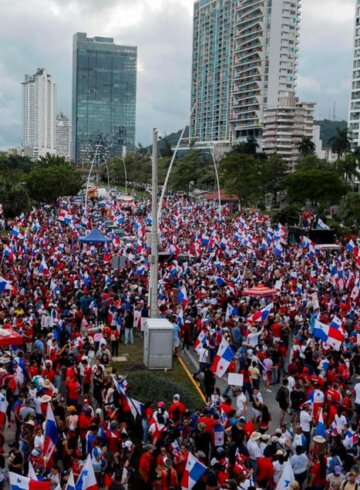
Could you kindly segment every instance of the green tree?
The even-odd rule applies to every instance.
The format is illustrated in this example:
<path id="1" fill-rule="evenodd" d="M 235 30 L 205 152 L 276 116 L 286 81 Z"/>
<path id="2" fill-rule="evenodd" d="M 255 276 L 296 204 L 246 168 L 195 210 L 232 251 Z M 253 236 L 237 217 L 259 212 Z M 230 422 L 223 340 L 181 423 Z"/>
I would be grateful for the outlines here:
<path id="1" fill-rule="evenodd" d="M 337 132 L 336 136 L 333 136 L 330 140 L 332 151 L 333 151 L 337 154 L 339 159 L 341 159 L 343 155 L 345 155 L 350 152 L 351 148 L 351 146 L 349 138 L 348 130 L 347 128 L 343 128 L 341 129 L 337 128 Z"/>
<path id="2" fill-rule="evenodd" d="M 76 195 L 80 190 L 83 183 L 81 176 L 74 165 L 59 157 L 51 158 L 52 159 L 44 158 L 34 165 L 27 179 L 27 186 L 31 198 L 38 202 L 43 202 L 50 203 L 55 202 L 57 198 L 63 196 Z"/>
<path id="3" fill-rule="evenodd" d="M 288 167 L 286 163 L 280 155 L 274 154 L 269 157 L 262 165 L 262 177 L 261 179 L 263 192 L 266 194 L 271 194 L 273 199 L 273 207 L 277 207 L 278 201 L 278 194 L 285 190 L 285 185 L 286 179 L 288 172 Z"/>
<path id="4" fill-rule="evenodd" d="M 161 143 L 160 148 L 160 156 L 164 158 L 168 157 L 172 157 L 173 153 L 171 146 L 167 138 L 166 137 L 159 143 Z"/>
<path id="5" fill-rule="evenodd" d="M 0 201 L 3 206 L 3 210 L 5 218 L 14 218 L 21 215 L 24 211 L 24 213 L 29 211 L 31 202 L 29 194 L 26 187 L 23 183 L 18 183 L 5 190 L 0 184 L 0 188 L 1 196 Z"/>
<path id="6" fill-rule="evenodd" d="M 329 168 L 300 168 L 288 176 L 286 180 L 287 193 L 289 203 L 305 204 L 308 200 L 315 207 L 318 205 L 325 206 L 338 203 L 347 190 L 347 186 L 337 172 Z"/>
<path id="7" fill-rule="evenodd" d="M 192 149 L 182 156 L 175 160 L 172 172 L 169 181 L 169 186 L 172 191 L 189 191 L 190 182 L 194 182 L 195 187 L 203 187 L 209 180 L 213 182 L 215 180 L 213 168 L 206 157 L 202 153 L 197 150 Z"/>
<path id="8" fill-rule="evenodd" d="M 266 162 L 252 155 L 239 154 L 235 151 L 227 154 L 221 163 L 220 170 L 220 175 L 222 184 L 229 193 L 237 195 L 240 201 L 242 206 L 247 205 L 255 205 L 264 198 L 263 187 L 264 166 Z"/>
<path id="9" fill-rule="evenodd" d="M 15 171 L 22 174 L 29 173 L 34 163 L 28 157 L 24 157 L 17 155 L 9 155 L 5 153 L 0 153 L 0 175 L 4 172 L 13 172 Z"/>
<path id="10" fill-rule="evenodd" d="M 353 227 L 358 231 L 360 224 L 360 193 L 351 192 L 346 194 L 341 201 L 339 208 L 339 216 L 347 226 Z"/>
<path id="11" fill-rule="evenodd" d="M 337 161 L 336 164 L 337 169 L 340 175 L 344 176 L 345 180 L 350 184 L 354 178 L 359 177 L 358 165 L 358 159 L 356 154 L 348 154 L 342 159 Z"/>
<path id="12" fill-rule="evenodd" d="M 235 153 L 242 154 L 251 155 L 255 155 L 259 146 L 256 139 L 252 136 L 249 136 L 245 142 L 242 142 L 237 145 L 234 146 L 233 150 Z"/>
<path id="13" fill-rule="evenodd" d="M 313 155 L 315 152 L 316 147 L 311 137 L 303 137 L 301 141 L 298 146 L 298 149 L 300 153 L 303 157 L 306 156 Z"/>
<path id="14" fill-rule="evenodd" d="M 126 156 L 125 161 L 127 176 L 127 181 L 145 185 L 151 181 L 151 159 L 145 155 L 137 153 L 131 153 Z M 110 181 L 114 184 L 123 184 L 125 180 L 124 160 L 120 157 L 116 157 L 109 161 L 108 165 Z M 101 169 L 100 173 L 102 180 L 107 181 L 107 171 L 105 165 Z"/>

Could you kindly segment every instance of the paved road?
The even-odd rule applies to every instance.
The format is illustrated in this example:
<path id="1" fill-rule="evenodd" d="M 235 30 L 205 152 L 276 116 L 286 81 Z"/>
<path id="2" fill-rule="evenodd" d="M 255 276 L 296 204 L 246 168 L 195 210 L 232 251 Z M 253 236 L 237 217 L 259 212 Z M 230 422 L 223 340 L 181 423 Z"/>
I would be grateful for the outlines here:
<path id="1" fill-rule="evenodd" d="M 264 400 L 264 402 L 268 407 L 271 414 L 272 418 L 269 429 L 269 433 L 274 432 L 277 427 L 279 427 L 280 412 L 278 404 L 276 401 L 276 394 L 278 389 L 280 385 L 273 386 L 271 393 L 266 392 L 262 384 L 260 390 Z M 189 349 L 191 350 L 180 351 L 180 355 L 191 373 L 195 372 L 198 368 L 197 355 L 193 348 Z M 216 378 L 216 386 L 220 388 L 222 394 L 227 386 L 227 377 L 226 375 L 222 378 Z M 251 416 L 251 408 L 248 407 L 247 416 Z M 285 421 L 290 424 L 290 418 L 287 414 Z M 230 398 L 232 394 L 230 390 L 229 394 Z M 233 403 L 236 401 L 233 397 Z"/>

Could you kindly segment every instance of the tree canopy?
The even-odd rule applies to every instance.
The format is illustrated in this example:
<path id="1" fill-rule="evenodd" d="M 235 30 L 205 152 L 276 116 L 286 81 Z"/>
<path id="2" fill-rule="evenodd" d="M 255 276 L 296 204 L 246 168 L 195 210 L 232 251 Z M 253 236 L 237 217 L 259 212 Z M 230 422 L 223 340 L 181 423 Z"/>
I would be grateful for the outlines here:
<path id="1" fill-rule="evenodd" d="M 72 163 L 66 162 L 63 157 L 44 157 L 34 164 L 32 169 L 27 179 L 27 186 L 31 198 L 38 202 L 43 202 L 50 203 L 55 202 L 58 197 L 65 196 L 76 195 L 80 190 L 83 183 L 81 175 Z"/>

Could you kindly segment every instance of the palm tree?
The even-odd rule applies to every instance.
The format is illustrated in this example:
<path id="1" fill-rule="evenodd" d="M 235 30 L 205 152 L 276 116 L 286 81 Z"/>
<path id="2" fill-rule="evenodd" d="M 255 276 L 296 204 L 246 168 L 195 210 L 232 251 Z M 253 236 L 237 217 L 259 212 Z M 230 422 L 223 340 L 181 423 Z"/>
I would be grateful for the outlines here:
<path id="1" fill-rule="evenodd" d="M 251 136 L 249 136 L 245 142 L 242 142 L 235 146 L 234 145 L 233 151 L 237 152 L 235 153 L 250 155 L 255 155 L 259 146 L 259 145 L 255 137 Z"/>
<path id="2" fill-rule="evenodd" d="M 303 157 L 314 155 L 316 147 L 314 143 L 310 137 L 303 137 L 301 141 L 298 146 L 298 149 L 300 153 Z"/>
<path id="3" fill-rule="evenodd" d="M 337 134 L 330 139 L 331 147 L 332 151 L 333 151 L 337 154 L 339 159 L 341 159 L 343 155 L 345 155 L 350 152 L 351 148 L 351 145 L 347 128 L 341 128 L 343 129 L 336 128 Z"/>

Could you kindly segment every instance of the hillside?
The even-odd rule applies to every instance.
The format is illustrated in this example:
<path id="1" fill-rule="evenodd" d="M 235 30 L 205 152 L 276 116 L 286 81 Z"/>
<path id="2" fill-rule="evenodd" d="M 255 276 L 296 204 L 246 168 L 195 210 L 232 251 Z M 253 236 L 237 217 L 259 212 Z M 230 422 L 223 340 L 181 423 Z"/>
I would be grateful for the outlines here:
<path id="1" fill-rule="evenodd" d="M 316 121 L 313 123 L 320 126 L 320 136 L 323 143 L 323 149 L 332 147 L 330 141 L 332 137 L 336 136 L 336 128 L 342 129 L 347 127 L 347 122 L 343 120 L 339 121 L 333 121 L 327 119 Z"/>

